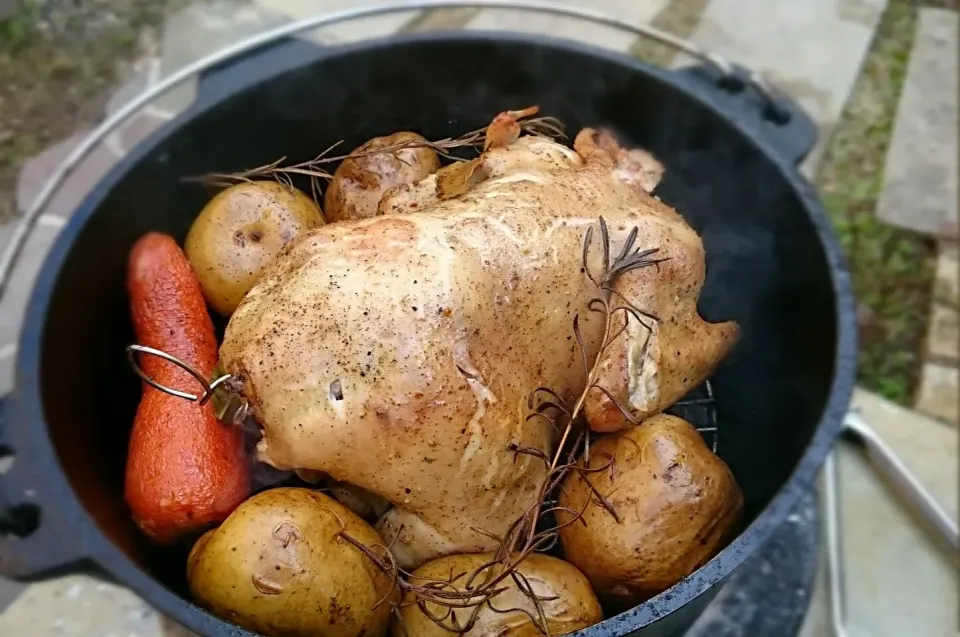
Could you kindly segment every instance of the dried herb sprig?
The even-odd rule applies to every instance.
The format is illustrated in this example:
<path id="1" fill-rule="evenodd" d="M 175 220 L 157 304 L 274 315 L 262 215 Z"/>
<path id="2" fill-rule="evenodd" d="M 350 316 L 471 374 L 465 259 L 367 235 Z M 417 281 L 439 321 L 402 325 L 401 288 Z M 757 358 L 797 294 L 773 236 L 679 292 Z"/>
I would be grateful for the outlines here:
<path id="1" fill-rule="evenodd" d="M 488 127 L 471 131 L 455 138 L 448 138 L 432 141 L 407 140 L 383 148 L 337 155 L 331 154 L 333 150 L 342 144 L 342 140 L 332 145 L 312 159 L 286 166 L 287 157 L 282 157 L 270 163 L 243 171 L 228 173 L 211 173 L 185 178 L 184 181 L 200 183 L 207 186 L 222 188 L 246 182 L 272 179 L 293 188 L 293 177 L 307 177 L 310 183 L 312 196 L 319 206 L 321 189 L 320 180 L 330 181 L 334 176 L 324 168 L 332 163 L 374 155 L 391 154 L 403 161 L 399 154 L 402 150 L 429 147 L 450 161 L 466 161 L 450 152 L 462 148 L 484 149 L 490 146 L 489 141 L 499 138 L 503 133 L 503 120 L 495 121 Z M 553 117 L 530 117 L 540 110 L 535 106 L 519 111 L 508 111 L 497 117 L 506 117 L 516 128 L 517 136 L 521 132 L 559 140 L 566 139 L 563 124 Z M 492 143 L 495 147 L 501 143 Z"/>
<path id="2" fill-rule="evenodd" d="M 588 462 L 590 433 L 579 422 L 588 394 L 595 389 L 604 392 L 632 423 L 636 419 L 598 382 L 599 364 L 607 350 L 626 329 L 631 317 L 651 331 L 650 321 L 658 321 L 655 316 L 637 309 L 612 288 L 620 276 L 640 268 L 655 267 L 665 259 L 655 257 L 659 250 L 636 248 L 637 228 L 631 231 L 617 256 L 611 260 L 611 240 L 605 218 L 599 217 L 600 246 L 603 256 L 601 273 L 594 275 L 588 263 L 595 232 L 591 226 L 584 237 L 582 258 L 583 270 L 597 289 L 598 297 L 588 302 L 588 309 L 603 314 L 604 328 L 600 346 L 591 364 L 579 325 L 579 314 L 574 317 L 573 328 L 587 377 L 584 389 L 571 407 L 556 391 L 540 386 L 528 396 L 529 419 L 544 418 L 562 435 L 556 451 L 552 457 L 539 448 L 516 445 L 510 447 L 516 456 L 528 455 L 545 463 L 547 472 L 534 505 L 512 524 L 503 538 L 479 529 L 471 529 L 494 540 L 499 546 L 492 559 L 471 573 L 461 573 L 446 580 L 433 580 L 422 583 L 416 577 L 400 568 L 387 548 L 381 554 L 342 533 L 343 537 L 367 556 L 380 569 L 391 576 L 394 585 L 404 593 L 412 593 L 413 601 L 426 616 L 447 631 L 463 634 L 474 626 L 483 608 L 500 613 L 523 611 L 543 635 L 550 635 L 543 603 L 554 599 L 537 595 L 518 567 L 531 553 L 549 551 L 558 541 L 560 529 L 570 524 L 583 523 L 582 517 L 588 505 L 594 503 L 604 508 L 619 522 L 620 518 L 615 508 L 591 483 L 590 474 L 603 471 L 616 472 L 615 459 L 611 456 L 602 467 L 590 467 Z M 579 511 L 559 506 L 554 496 L 570 473 L 576 471 L 593 493 Z M 520 608 L 500 609 L 492 601 L 508 587 L 508 577 L 532 603 L 535 613 Z M 540 529 L 543 518 L 562 510 L 571 517 L 561 525 Z M 462 622 L 455 610 L 469 610 L 469 616 Z M 428 604 L 444 609 L 438 614 L 428 608 Z M 617 327 L 617 318 L 622 312 L 624 325 Z M 577 461 L 582 454 L 584 463 Z"/>

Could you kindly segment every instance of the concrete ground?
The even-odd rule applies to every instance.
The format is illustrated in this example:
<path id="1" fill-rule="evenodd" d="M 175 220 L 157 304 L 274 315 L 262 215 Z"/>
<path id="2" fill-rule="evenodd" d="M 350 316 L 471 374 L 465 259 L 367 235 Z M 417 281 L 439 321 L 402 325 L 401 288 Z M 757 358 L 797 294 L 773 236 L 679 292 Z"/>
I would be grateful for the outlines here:
<path id="1" fill-rule="evenodd" d="M 957 35 L 957 14 L 954 8 L 921 8 L 895 120 L 891 130 L 876 218 L 886 225 L 924 234 L 937 242 L 937 271 L 915 411 L 891 403 L 861 389 L 856 401 L 869 421 L 946 508 L 956 517 L 957 487 L 958 322 L 957 201 L 956 59 Z M 640 23 L 654 22 L 760 72 L 796 99 L 812 114 L 823 132 L 821 143 L 803 167 L 813 177 L 830 154 L 831 134 L 839 125 L 887 4 L 882 0 L 578 0 L 577 4 L 588 5 Z M 840 452 L 847 564 L 850 634 L 880 637 L 956 635 L 957 599 L 949 562 L 858 454 L 845 447 Z M 100 104 L 108 113 L 157 79 L 231 42 L 322 8 L 332 11 L 359 3 L 348 0 L 218 0 L 193 4 L 172 12 L 138 38 L 137 55 L 124 69 L 126 80 Z M 25 587 L 0 580 L 0 635 L 88 637 L 169 636 L 185 634 L 123 588 L 80 574 Z M 149 132 L 190 104 L 196 87 L 190 83 L 154 103 L 92 154 L 45 212 L 31 238 L 12 287 L 0 305 L 0 392 L 11 389 L 10 367 L 26 296 L 45 252 L 77 201 L 106 170 Z M 625 51 L 649 51 L 633 38 L 602 28 L 579 28 L 567 20 L 489 10 L 459 10 L 392 16 L 304 35 L 325 42 L 351 41 L 404 29 L 505 27 L 565 35 Z M 16 207 L 23 211 L 48 175 L 87 132 L 74 128 L 33 156 L 16 175 Z M 803 637 L 830 636 L 825 589 L 821 581 L 813 601 Z M 659 62 L 674 66 L 684 59 L 655 50 Z M 0 227 L 0 245 L 9 237 L 12 226 Z"/>

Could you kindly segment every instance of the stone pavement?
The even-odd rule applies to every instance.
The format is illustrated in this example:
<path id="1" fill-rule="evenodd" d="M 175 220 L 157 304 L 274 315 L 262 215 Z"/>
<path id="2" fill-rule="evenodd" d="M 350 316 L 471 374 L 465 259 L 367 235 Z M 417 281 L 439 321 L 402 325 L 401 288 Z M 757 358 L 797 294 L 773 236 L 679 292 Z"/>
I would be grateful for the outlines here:
<path id="1" fill-rule="evenodd" d="M 916 409 L 956 426 L 960 421 L 960 312 L 960 292 L 958 288 L 958 243 L 960 236 L 958 229 L 958 181 L 960 177 L 960 147 L 958 143 L 958 64 L 956 54 L 958 43 L 958 14 L 942 9 L 920 8 L 916 36 L 885 167 L 884 186 L 877 208 L 877 216 L 888 223 L 939 239 L 939 252 L 934 296 L 927 342 L 927 355 L 916 400 Z"/>
<path id="2" fill-rule="evenodd" d="M 813 117 L 820 129 L 820 140 L 803 165 L 806 175 L 812 175 L 846 103 L 887 0 L 805 0 L 801 2 L 790 0 L 711 0 L 692 38 L 699 45 L 755 71 L 799 102 Z"/>
<path id="3" fill-rule="evenodd" d="M 897 118 L 886 164 L 883 192 L 877 207 L 877 217 L 894 225 L 930 235 L 957 234 L 958 197 L 957 150 L 958 64 L 956 54 L 958 35 L 957 13 L 947 10 L 927 8 L 919 11 L 916 42 L 909 62 L 907 78 L 900 100 Z"/>
<path id="4" fill-rule="evenodd" d="M 842 508 L 841 536 L 845 553 L 848 627 L 850 636 L 901 637 L 912 635 L 927 637 L 946 637 L 957 634 L 958 590 L 956 584 L 956 568 L 913 515 L 905 509 L 889 486 L 878 478 L 862 453 L 842 443 L 839 450 L 840 500 Z M 853 401 L 865 419 L 885 442 L 894 448 L 903 462 L 952 518 L 958 519 L 958 431 L 859 389 Z M 821 565 L 820 578 L 801 637 L 832 637 L 827 600 L 826 563 Z"/>
<path id="5" fill-rule="evenodd" d="M 691 37 L 698 43 L 764 74 L 811 111 L 827 139 L 843 108 L 884 5 L 883 0 L 710 0 Z M 841 454 L 851 606 L 851 622 L 878 637 L 911 634 L 938 637 L 955 628 L 955 618 L 944 613 L 956 603 L 944 581 L 944 564 L 856 454 Z M 125 636 L 172 637 L 185 634 L 123 588 L 80 575 L 23 587 L 0 582 L 0 635 L 88 637 Z M 318 6 L 334 11 L 361 3 L 346 0 L 216 0 L 196 5 L 170 20 L 154 51 L 137 65 L 137 72 L 116 92 L 107 109 L 113 111 L 157 79 L 212 51 L 251 34 L 315 12 Z M 23 308 L 33 277 L 58 230 L 88 188 L 119 158 L 147 134 L 187 106 L 196 92 L 193 81 L 148 107 L 89 158 L 41 219 L 6 297 L 0 303 L 0 391 L 8 391 L 12 383 L 10 369 Z M 624 51 L 631 50 L 632 38 L 601 28 L 572 28 L 569 21 L 488 10 L 397 14 L 306 34 L 304 38 L 333 43 L 378 36 L 401 30 L 425 30 L 429 28 L 511 28 L 575 38 Z M 861 392 L 857 398 L 868 418 L 948 507 L 956 504 L 956 453 L 956 431 Z M 957 257 L 945 243 L 938 307 L 931 332 L 952 334 L 953 341 L 931 337 L 931 358 L 939 367 L 951 352 L 956 353 Z M 580 4 L 643 23 L 674 8 L 686 0 L 580 0 Z M 22 208 L 32 199 L 43 180 L 80 138 L 75 136 L 48 150 L 25 167 L 17 196 Z M 822 586 L 816 595 L 804 637 L 827 636 Z M 803 168 L 810 174 L 820 157 L 823 141 Z M 923 17 L 920 28 L 947 21 L 950 16 Z M 10 237 L 10 227 L 0 229 L 0 246 Z M 804 56 L 796 55 L 801 42 Z M 944 370 L 935 367 L 934 378 Z"/>
<path id="6" fill-rule="evenodd" d="M 637 38 L 629 33 L 602 25 L 587 24 L 578 19 L 520 11 L 494 10 L 483 10 L 465 26 L 469 30 L 507 30 L 538 34 L 549 34 L 553 36 L 579 40 L 597 46 L 623 51 L 628 51 Z M 669 4 L 669 0 L 635 0 L 628 2 L 561 0 L 557 4 L 578 7 L 589 7 L 601 10 L 612 9 L 608 13 L 633 24 L 647 24 Z"/>
<path id="7" fill-rule="evenodd" d="M 13 636 L 102 637 L 174 637 L 163 632 L 170 623 L 132 593 L 122 587 L 84 575 L 73 575 L 39 583 L 28 587 L 6 611 L 0 614 L 0 634 Z"/>

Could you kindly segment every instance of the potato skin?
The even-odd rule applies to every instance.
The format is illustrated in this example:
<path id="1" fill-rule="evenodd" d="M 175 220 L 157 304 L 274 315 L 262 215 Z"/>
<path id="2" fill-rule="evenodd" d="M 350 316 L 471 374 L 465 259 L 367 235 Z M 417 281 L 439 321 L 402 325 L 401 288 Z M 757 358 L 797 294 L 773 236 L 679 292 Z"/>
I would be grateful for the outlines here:
<path id="1" fill-rule="evenodd" d="M 523 560 L 518 568 L 539 596 L 559 598 L 541 602 L 551 636 L 561 635 L 585 628 L 603 620 L 602 609 L 585 576 L 569 563 L 547 555 L 534 553 Z M 518 611 L 503 613 L 484 607 L 471 630 L 463 633 L 464 637 L 542 637 L 542 633 L 525 613 Z M 494 558 L 493 554 L 461 554 L 438 558 L 423 565 L 412 574 L 417 577 L 449 580 L 451 576 L 466 573 L 455 582 L 460 590 L 470 574 Z M 395 618 L 391 626 L 391 637 L 449 637 L 453 634 L 437 624 L 419 609 L 417 604 L 404 605 L 399 611 L 403 622 Z M 521 608 L 537 616 L 534 602 L 518 588 L 512 578 L 507 578 L 502 585 L 511 587 L 494 598 L 491 603 L 499 609 Z M 454 611 L 461 626 L 466 623 L 473 609 Z M 445 610 L 433 604 L 428 604 L 431 613 L 442 617 Z M 416 602 L 416 595 L 407 591 L 403 602 Z"/>
<path id="2" fill-rule="evenodd" d="M 217 615 L 248 629 L 273 637 L 381 637 L 389 625 L 391 604 L 385 602 L 374 610 L 374 606 L 392 590 L 391 580 L 354 546 L 337 535 L 342 529 L 353 538 L 368 546 L 384 544 L 372 528 L 335 500 L 313 490 L 301 488 L 278 488 L 261 492 L 241 504 L 219 528 L 209 531 L 195 544 L 188 558 L 187 573 L 189 588 L 197 603 Z"/>
<path id="3" fill-rule="evenodd" d="M 207 302 L 218 313 L 228 317 L 261 275 L 265 267 L 273 261 L 283 246 L 312 228 L 324 225 L 323 214 L 312 199 L 297 189 L 272 181 L 257 181 L 234 185 L 217 194 L 202 210 L 192 225 L 185 241 L 184 250 L 199 280 Z"/>
<path id="4" fill-rule="evenodd" d="M 337 168 L 324 196 L 324 207 L 328 220 L 332 222 L 367 218 L 376 216 L 380 199 L 386 191 L 395 186 L 414 183 L 423 179 L 440 168 L 439 156 L 433 149 L 425 147 L 403 149 L 394 153 L 373 154 L 344 160 Z M 352 153 L 362 153 L 381 149 L 408 142 L 426 142 L 425 138 L 418 134 L 410 132 L 399 132 L 391 135 L 373 138 L 355 149 Z"/>
<path id="5" fill-rule="evenodd" d="M 589 478 L 597 490 L 607 498 L 622 519 L 619 524 L 603 506 L 591 500 L 583 515 L 586 525 L 576 523 L 562 526 L 560 535 L 566 558 L 586 575 L 600 598 L 617 608 L 631 607 L 664 591 L 708 561 L 722 546 L 739 518 L 743 504 L 742 493 L 727 465 L 710 450 L 694 427 L 684 419 L 659 413 L 638 426 L 601 437 L 591 444 L 591 467 L 601 467 L 614 457 L 615 470 L 590 473 Z M 576 471 L 566 479 L 558 500 L 559 506 L 581 511 L 590 496 L 589 487 Z M 556 513 L 561 526 L 573 517 L 561 510 Z"/>

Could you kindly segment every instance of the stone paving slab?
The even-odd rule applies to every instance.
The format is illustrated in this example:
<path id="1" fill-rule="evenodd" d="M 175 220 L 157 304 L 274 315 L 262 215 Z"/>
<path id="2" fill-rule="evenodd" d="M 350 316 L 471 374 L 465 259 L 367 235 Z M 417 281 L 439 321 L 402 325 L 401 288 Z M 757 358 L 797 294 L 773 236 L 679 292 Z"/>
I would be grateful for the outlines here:
<path id="1" fill-rule="evenodd" d="M 302 37 L 316 42 L 329 44 L 353 42 L 385 36 L 401 30 L 412 21 L 418 18 L 420 12 L 403 12 L 387 15 L 342 23 L 337 26 L 319 29 L 305 33 Z M 383 4 L 382 0 L 325 0 L 321 2 L 314 0 L 255 0 L 256 4 L 265 8 L 293 19 L 301 19 L 311 17 L 321 13 L 333 13 L 369 5 Z"/>
<path id="2" fill-rule="evenodd" d="M 70 216 L 95 183 L 100 180 L 119 159 L 120 155 L 115 147 L 104 144 L 94 149 L 75 169 L 45 209 L 43 215 L 59 217 L 65 219 Z M 67 157 L 89 134 L 90 130 L 82 130 L 68 138 L 54 144 L 25 164 L 18 178 L 16 196 L 18 209 L 22 214 L 30 207 L 49 177 L 62 163 Z"/>
<path id="3" fill-rule="evenodd" d="M 132 117 L 106 139 L 106 144 L 115 154 L 122 155 L 128 152 L 151 133 L 164 123 L 175 117 L 177 113 L 165 110 L 155 103 L 147 106 Z M 112 115 L 134 98 L 157 82 L 162 77 L 161 58 L 154 56 L 148 56 L 134 63 L 135 72 L 111 96 L 106 106 L 106 115 Z M 166 108 L 175 107 L 175 102 L 182 101 L 185 108 L 193 98 L 195 87 L 175 89 L 171 97 L 163 98 L 157 103 L 166 101 Z M 190 94 L 176 96 L 178 90 Z"/>
<path id="4" fill-rule="evenodd" d="M 886 161 L 883 192 L 878 202 L 877 214 L 880 219 L 897 226 L 933 235 L 955 231 L 958 212 L 958 174 L 960 168 L 957 113 L 958 105 L 958 14 L 954 11 L 930 8 L 920 8 L 918 18 L 915 44 L 912 52 Z"/>
<path id="5" fill-rule="evenodd" d="M 107 140 L 115 154 L 122 156 L 134 149 L 137 144 L 170 120 L 162 111 L 154 111 L 147 109 L 134 116 L 116 133 Z"/>
<path id="6" fill-rule="evenodd" d="M 161 625 L 161 637 L 201 637 L 201 636 L 166 618 L 163 618 Z"/>
<path id="7" fill-rule="evenodd" d="M 0 616 L 0 635 L 31 637 L 165 637 L 167 621 L 135 595 L 122 587 L 83 575 L 72 575 L 30 585 Z"/>
<path id="8" fill-rule="evenodd" d="M 19 334 L 23 316 L 35 277 L 60 229 L 85 196 L 119 159 L 119 155 L 109 145 L 100 145 L 77 166 L 39 218 L 23 250 L 7 291 L 0 302 L 0 381 L 10 376 L 9 361 Z M 16 193 L 18 207 L 22 213 L 32 204 L 48 178 L 90 132 L 85 130 L 55 144 L 26 163 L 19 176 Z M 0 227 L 0 242 L 5 247 L 18 221 Z"/>
<path id="9" fill-rule="evenodd" d="M 90 190 L 120 158 L 109 146 L 101 145 L 94 150 L 74 171 L 38 219 L 11 277 L 10 285 L 0 302 L 0 394 L 12 389 L 12 365 L 24 313 L 35 278 L 52 244 L 66 220 Z M 18 207 L 23 213 L 34 200 L 50 175 L 90 132 L 84 130 L 52 146 L 26 163 L 19 176 L 16 193 Z M 19 220 L 0 226 L 0 250 L 5 249 Z"/>
<path id="10" fill-rule="evenodd" d="M 960 351 L 960 314 L 956 309 L 935 303 L 932 309 L 930 323 L 927 354 L 935 359 L 957 363 L 958 355 Z"/>
<path id="11" fill-rule="evenodd" d="M 215 0 L 208 2 L 195 4 L 170 17 L 164 27 L 158 77 L 164 77 L 204 57 L 244 39 L 288 22 L 288 16 L 260 4 L 233 0 Z M 155 107 L 172 114 L 181 112 L 195 99 L 197 82 L 196 78 L 187 81 L 156 100 Z"/>
<path id="12" fill-rule="evenodd" d="M 16 600 L 26 587 L 26 585 L 0 577 L 0 615 L 15 600 Z"/>
<path id="13" fill-rule="evenodd" d="M 472 8 L 451 8 L 449 9 L 437 9 L 421 13 L 402 26 L 405 32 L 418 33 L 437 31 L 445 31 L 462 29 L 481 10 Z"/>
<path id="14" fill-rule="evenodd" d="M 105 110 L 109 116 L 114 113 L 157 81 L 161 75 L 161 58 L 152 55 L 140 59 L 133 63 L 131 74 L 109 98 Z"/>
<path id="15" fill-rule="evenodd" d="M 960 423 L 960 394 L 958 390 L 960 386 L 960 369 L 955 365 L 951 365 L 929 362 L 923 368 L 916 405 L 917 410 L 930 416 L 955 425 Z"/>
<path id="16" fill-rule="evenodd" d="M 956 426 L 960 426 L 960 282 L 960 261 L 958 257 L 958 244 L 941 241 L 939 248 L 935 284 L 927 338 L 927 359 L 922 371 L 915 406 L 919 411 Z"/>
<path id="17" fill-rule="evenodd" d="M 505 30 L 548 35 L 576 40 L 602 47 L 627 52 L 638 36 L 603 25 L 588 23 L 582 20 L 525 11 L 484 9 L 465 27 L 472 30 Z M 556 4 L 591 9 L 636 24 L 646 24 L 669 4 L 671 0 L 557 0 Z"/>
<path id="18" fill-rule="evenodd" d="M 33 282 L 62 225 L 55 223 L 46 223 L 47 219 L 42 219 L 28 238 L 20 259 L 14 271 L 8 288 L 0 302 L 0 385 L 8 384 L 12 388 L 12 360 L 21 329 L 26 306 L 33 288 Z M 4 246 L 8 240 L 12 229 L 5 231 Z"/>
<path id="19" fill-rule="evenodd" d="M 157 81 L 162 75 L 162 61 L 160 54 L 163 41 L 163 27 L 158 30 L 152 29 L 143 31 L 138 38 L 138 49 L 142 57 L 130 62 L 123 77 L 118 78 L 118 86 L 109 98 L 105 108 L 106 114 L 112 114 Z"/>
<path id="20" fill-rule="evenodd" d="M 759 73 L 772 84 L 797 100 L 813 117 L 821 131 L 820 140 L 803 165 L 804 172 L 812 175 L 839 120 L 872 39 L 875 28 L 886 4 L 884 0 L 711 0 L 691 39 L 704 48 Z M 682 55 L 675 61 L 678 65 L 691 63 L 688 57 Z"/>
<path id="21" fill-rule="evenodd" d="M 955 570 L 947 557 L 888 487 L 876 474 L 860 452 L 842 444 L 839 457 L 842 516 L 842 539 L 844 547 L 850 637 L 902 637 L 909 635 L 928 637 L 956 636 L 958 599 Z M 958 432 L 859 388 L 853 398 L 864 418 L 891 447 L 948 514 L 956 519 L 958 512 Z M 822 565 L 810 612 L 801 637 L 824 637 L 834 635 L 830 627 L 825 565 Z"/>
<path id="22" fill-rule="evenodd" d="M 960 244 L 942 242 L 939 248 L 936 275 L 936 281 L 934 293 L 935 301 L 956 309 L 960 309 Z"/>

